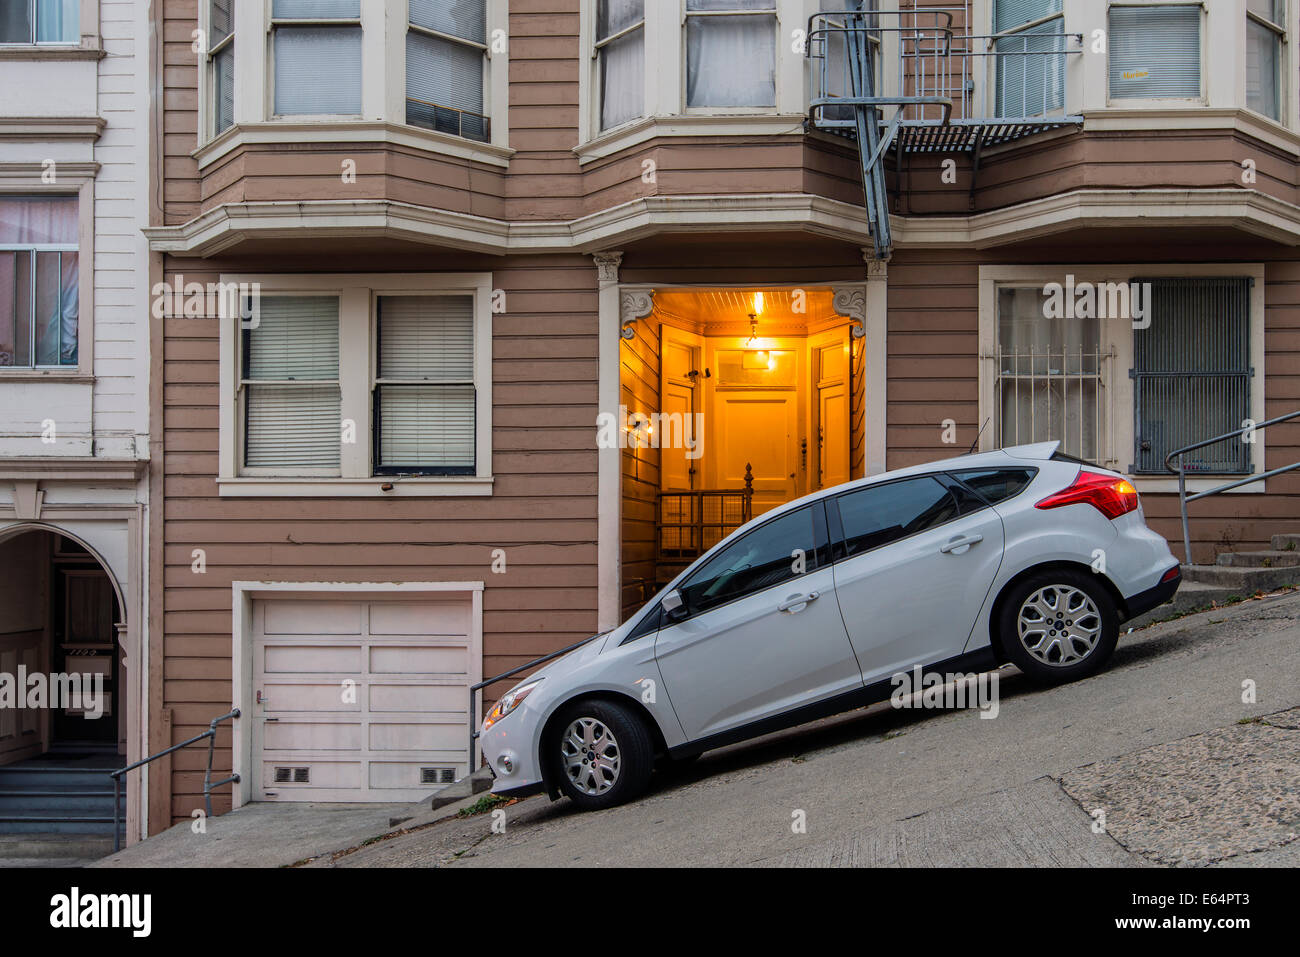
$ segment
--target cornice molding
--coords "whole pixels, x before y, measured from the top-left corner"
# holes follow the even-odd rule
[[[145,229],[152,251],[207,258],[249,239],[297,238],[304,241],[338,237],[383,237],[499,255],[526,253],[599,253],[651,236],[685,232],[802,231],[857,245],[870,245],[863,208],[811,194],[734,194],[644,197],[570,221],[511,222],[383,200],[225,203],[181,225]],[[1282,245],[1300,246],[1300,207],[1254,190],[1224,188],[1210,189],[1076,190],[998,210],[964,216],[892,217],[896,248],[987,248],[1060,233],[1087,226],[1126,227],[1230,225]]]
[[[67,139],[92,141],[97,140],[107,123],[99,116],[81,117],[15,117],[0,117],[0,140],[15,141],[38,141]]]
[[[8,457],[0,461],[0,481],[28,481],[46,483],[54,481],[78,481],[133,480],[139,477],[148,464],[146,459],[122,459],[94,458],[82,456]]]

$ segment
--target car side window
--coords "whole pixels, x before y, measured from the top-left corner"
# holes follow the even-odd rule
[[[1012,498],[1024,491],[1037,473],[1034,468],[1007,468],[1005,469],[985,469],[958,471],[951,474],[981,495],[988,503],[993,504]]]
[[[836,498],[843,530],[847,556],[851,557],[946,523],[958,517],[960,513],[959,504],[951,492],[931,475],[859,489]]]
[[[804,507],[776,518],[760,526],[725,548],[689,577],[679,590],[687,610],[693,615],[788,581],[804,571],[811,571],[817,566],[817,552],[812,507]]]

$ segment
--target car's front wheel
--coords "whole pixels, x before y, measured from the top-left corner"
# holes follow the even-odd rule
[[[1054,569],[1032,575],[1018,583],[1008,592],[1002,604],[1000,631],[1004,652],[1023,673],[1036,680],[1053,683],[1072,681],[1094,674],[1102,668],[1113,653],[1118,637],[1118,615],[1114,599],[1095,575],[1068,569]]]
[[[596,810],[614,806],[636,797],[648,786],[654,760],[653,739],[641,718],[629,709],[614,702],[602,700],[585,700],[566,706],[554,724],[555,731],[547,744],[553,775],[563,793],[583,810]]]

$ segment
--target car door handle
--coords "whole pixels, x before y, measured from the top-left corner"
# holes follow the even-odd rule
[[[942,545],[940,549],[941,553],[949,553],[961,548],[969,546],[978,543],[983,540],[983,536],[979,534],[973,534],[971,535],[955,538]]]
[[[807,594],[794,596],[780,603],[777,607],[778,611],[785,612],[808,604],[816,600],[820,597],[820,593],[816,591],[812,591]]]

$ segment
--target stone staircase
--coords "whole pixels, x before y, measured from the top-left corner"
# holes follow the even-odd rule
[[[0,859],[29,858],[93,858],[111,852],[113,832],[113,788],[108,772],[126,763],[115,752],[97,753],[84,750],[61,753],[57,749],[38,758],[0,766]]]
[[[1291,586],[1300,585],[1300,534],[1272,535],[1270,549],[1219,554],[1215,565],[1182,565],[1183,581],[1173,600],[1125,624],[1124,630],[1206,607],[1235,598],[1247,598],[1259,592],[1267,593]]]

